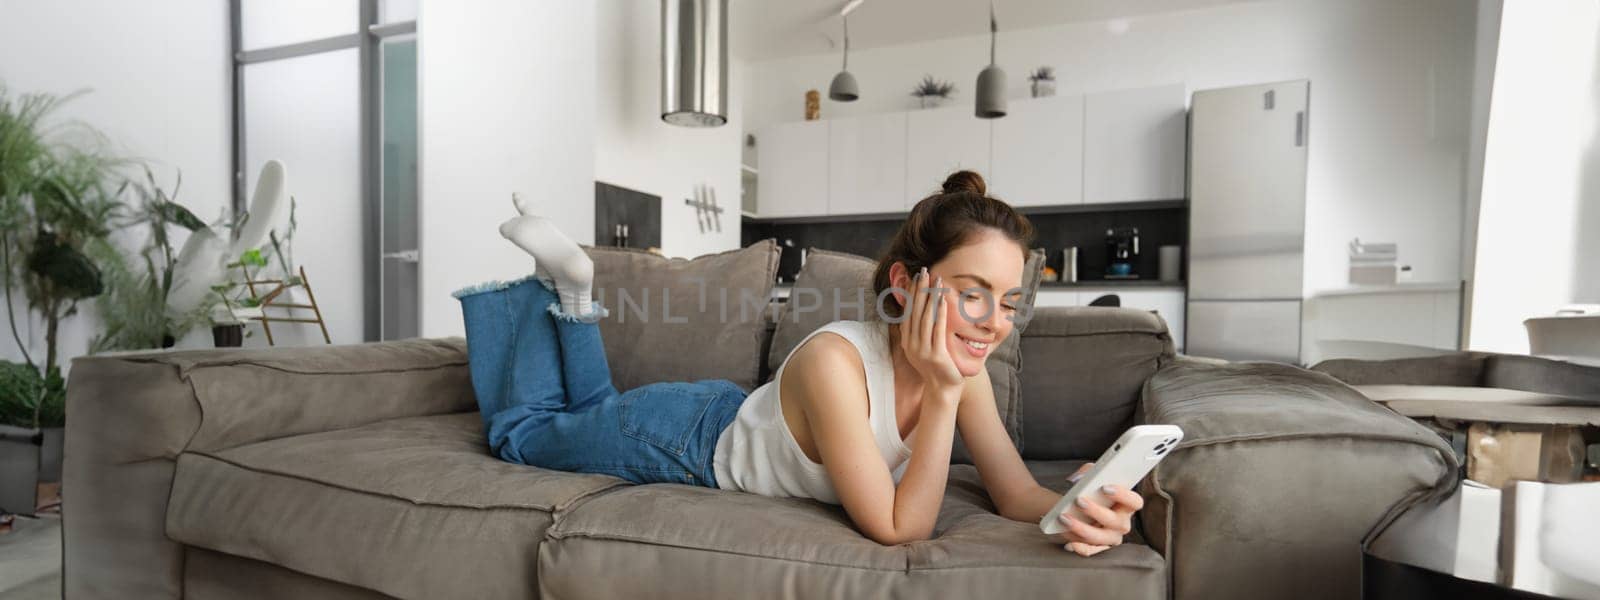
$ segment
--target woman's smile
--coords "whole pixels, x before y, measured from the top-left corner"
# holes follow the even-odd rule
[[[959,333],[952,333],[962,344],[962,345],[970,355],[976,358],[983,358],[987,353],[992,340],[985,339],[981,339],[965,336]]]

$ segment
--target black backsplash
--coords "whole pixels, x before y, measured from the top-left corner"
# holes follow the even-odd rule
[[[1187,246],[1188,208],[1183,202],[1107,205],[1103,211],[1092,205],[1076,206],[1067,209],[1025,209],[1036,230],[1034,247],[1047,249],[1047,265],[1062,273],[1063,249],[1072,246],[1079,247],[1079,281],[1104,280],[1107,252],[1105,244],[1106,230],[1119,227],[1138,227],[1140,234],[1140,255],[1135,267],[1140,279],[1157,279],[1160,245]],[[830,221],[825,218],[763,220],[745,218],[742,222],[741,244],[748,245],[764,238],[775,238],[784,249],[778,270],[782,282],[792,282],[800,267],[799,252],[800,248],[818,248],[876,258],[880,256],[903,221],[898,215],[870,218],[853,217]]]
[[[628,224],[627,246],[635,248],[661,247],[661,197],[602,182],[595,181],[595,219],[594,244],[598,246],[610,246],[619,245],[616,235],[616,225]]]

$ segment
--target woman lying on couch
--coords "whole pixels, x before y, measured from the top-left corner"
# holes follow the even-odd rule
[[[955,429],[959,427],[984,484],[1003,517],[1035,523],[1062,497],[1034,480],[1001,423],[984,361],[1011,332],[1032,225],[1008,204],[986,196],[982,177],[964,170],[948,177],[941,192],[917,203],[873,274],[882,314],[877,321],[835,321],[810,334],[789,354],[771,381],[748,394],[724,379],[651,384],[621,393],[613,388],[596,321],[607,312],[590,298],[594,266],[585,253],[544,218],[523,213],[500,226],[500,233],[535,257],[535,276],[516,282],[457,291],[463,306],[472,379],[493,452],[504,460],[558,470],[610,474],[638,483],[675,482],[775,496],[805,497],[843,506],[862,534],[884,545],[930,538],[944,496]],[[1134,490],[1107,487],[1112,508],[1079,500],[1091,522],[1062,517],[1067,530],[1057,538],[1070,550],[1087,557],[1120,543],[1143,499]]]

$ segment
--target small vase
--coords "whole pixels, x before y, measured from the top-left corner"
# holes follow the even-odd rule
[[[1031,84],[1031,94],[1033,98],[1051,97],[1055,95],[1056,87],[1054,80],[1034,80]]]
[[[241,347],[243,341],[244,325],[241,323],[233,324],[219,324],[213,326],[213,335],[214,347],[220,348],[235,347]]]
[[[945,98],[941,96],[934,96],[931,95],[927,96],[918,96],[920,107],[924,109],[937,108],[944,104]]]

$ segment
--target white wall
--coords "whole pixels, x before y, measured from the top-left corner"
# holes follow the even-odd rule
[[[595,165],[595,179],[662,197],[662,252],[669,256],[691,257],[739,247],[740,157],[742,138],[741,82],[745,81],[746,68],[737,62],[730,69],[731,88],[729,122],[721,127],[698,129],[673,126],[660,121],[660,7],[656,2],[608,1],[597,3]],[[724,208],[721,231],[700,231],[694,210],[683,201],[694,196],[695,185],[707,184],[716,190],[718,204]]]
[[[170,189],[177,169],[183,172],[183,187],[178,199],[206,221],[218,217],[230,202],[231,141],[227,3],[213,0],[181,0],[131,3],[84,0],[0,0],[0,78],[14,95],[29,92],[68,93],[85,88],[93,91],[67,104],[60,116],[80,120],[102,131],[124,155],[147,161],[160,180]],[[90,337],[100,330],[91,304],[83,303],[79,315],[64,323],[59,347],[63,360],[85,353]],[[43,359],[43,326],[24,332],[36,359]],[[7,331],[0,339],[0,359],[19,360],[21,356]]]
[[[1600,303],[1600,192],[1600,5],[1588,0],[1504,3],[1489,118],[1476,256],[1470,349],[1525,354],[1529,349],[1523,319],[1550,314],[1567,303]]]
[[[420,243],[421,334],[426,337],[463,334],[459,303],[449,295],[454,290],[488,280],[516,278],[531,273],[532,259],[497,234],[498,224],[515,215],[510,199],[513,192],[521,193],[579,243],[592,242],[595,162],[595,5],[588,2],[553,2],[424,0],[418,12],[421,164]]]
[[[269,159],[284,163],[286,194],[295,201],[295,230],[291,239],[293,267],[304,269],[333,344],[362,343],[365,319],[362,193],[359,50],[347,49],[246,65],[244,79],[246,109],[244,122],[246,194],[253,194],[261,169]],[[283,323],[273,326],[273,344],[296,346],[326,343],[316,325]],[[246,345],[264,347],[268,343],[259,323],[249,323]],[[288,233],[289,207],[285,205],[272,225],[279,233]],[[310,301],[302,288],[290,290],[291,300],[302,303]],[[352,31],[359,20],[353,15],[341,20]],[[277,266],[271,265],[268,277],[276,278]],[[209,333],[201,345],[211,347]],[[284,310],[272,309],[273,315],[285,314]],[[295,311],[297,316],[310,316],[305,311]]]
[[[1194,90],[1304,78],[1312,81],[1306,248],[1306,293],[1346,286],[1346,244],[1352,237],[1399,243],[1400,263],[1413,265],[1418,281],[1461,280],[1461,239],[1476,3],[1451,0],[1392,0],[1326,1],[1310,0],[1248,3],[1126,20],[1122,34],[1105,23],[1084,23],[1020,30],[1000,12],[999,63],[1007,71],[1010,98],[1027,97],[1027,71],[1046,64],[1057,70],[1058,93],[1069,94],[1182,82]],[[958,102],[970,105],[977,73],[988,63],[987,35],[853,52],[849,64],[862,88],[862,99],[848,105],[823,99],[823,118],[912,108],[909,90],[925,73],[955,82]],[[824,90],[840,65],[837,53],[751,63],[745,110],[745,129],[755,131],[771,123],[801,120],[806,89]]]

